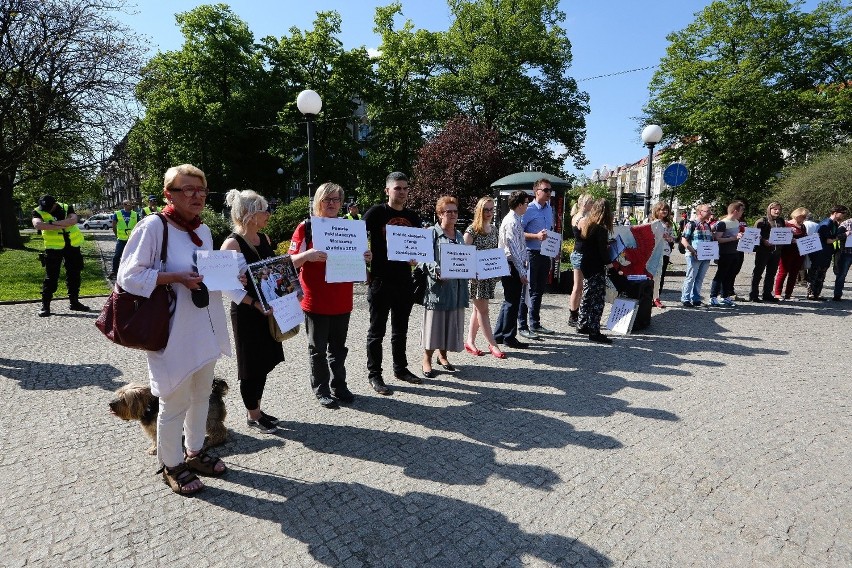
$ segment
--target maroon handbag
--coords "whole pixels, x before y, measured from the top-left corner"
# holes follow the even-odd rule
[[[149,298],[128,293],[116,284],[95,323],[96,327],[111,341],[122,346],[149,351],[156,351],[164,349],[168,343],[170,319],[176,307],[176,294],[170,285],[157,285]],[[161,266],[165,266],[168,236],[167,222],[164,215],[157,213],[164,225],[163,239],[160,258]]]

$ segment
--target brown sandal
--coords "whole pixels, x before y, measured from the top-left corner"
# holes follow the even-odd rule
[[[222,461],[216,456],[208,454],[205,450],[201,450],[197,455],[191,456],[185,453],[185,465],[192,471],[202,475],[217,477],[227,472],[227,467],[221,471],[216,471],[215,466]]]
[[[189,469],[186,463],[182,463],[172,468],[163,466],[161,470],[164,482],[176,493],[186,496],[196,493],[204,488],[203,485],[197,489],[191,490],[183,489],[188,485],[200,479]]]

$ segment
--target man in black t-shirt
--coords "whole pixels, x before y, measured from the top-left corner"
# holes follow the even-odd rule
[[[410,268],[417,262],[392,261],[388,260],[386,225],[394,225],[420,228],[422,223],[418,214],[405,207],[409,189],[407,176],[400,172],[392,172],[386,179],[385,192],[388,196],[388,202],[373,206],[363,216],[370,239],[370,247],[373,254],[368,295],[370,322],[367,338],[367,356],[368,378],[373,389],[380,394],[389,396],[392,392],[386,385],[382,377],[382,346],[389,316],[391,320],[391,343],[394,375],[397,379],[416,384],[422,383],[421,379],[408,370],[406,352],[407,333],[410,313],[413,306],[413,283]]]

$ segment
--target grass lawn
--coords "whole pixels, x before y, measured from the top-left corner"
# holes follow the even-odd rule
[[[29,235],[25,234],[22,238],[24,242],[24,250],[6,249],[0,252],[0,301],[40,300],[41,296],[41,288],[45,273],[37,255],[43,250],[42,237],[36,234]],[[108,295],[110,290],[105,279],[100,260],[100,255],[91,235],[85,235],[85,240],[82,246],[84,265],[80,296]],[[60,275],[59,286],[55,295],[59,297],[68,297],[65,285],[64,265]]]

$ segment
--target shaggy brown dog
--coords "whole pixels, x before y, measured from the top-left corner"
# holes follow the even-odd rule
[[[143,430],[152,441],[152,445],[148,450],[148,454],[156,455],[157,425],[157,418],[159,406],[159,398],[153,395],[148,384],[132,383],[119,388],[115,393],[116,398],[109,402],[110,412],[123,420],[139,420]],[[227,440],[227,430],[224,423],[227,412],[223,398],[230,389],[224,380],[214,379],[209,402],[209,408],[206,425],[205,447],[220,445]]]

